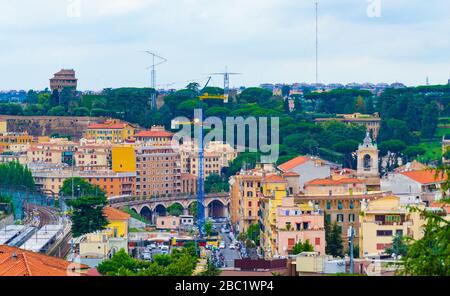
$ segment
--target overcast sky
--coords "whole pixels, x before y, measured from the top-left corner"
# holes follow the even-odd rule
[[[50,77],[61,68],[75,68],[79,81],[79,90],[126,86],[139,87],[150,85],[150,74],[147,69],[151,60],[141,50],[152,50],[167,58],[168,62],[158,68],[158,84],[179,87],[194,79],[201,83],[205,82],[205,73],[223,71],[227,65],[230,71],[244,73],[232,78],[232,86],[253,86],[267,82],[272,83],[315,82],[315,27],[314,0],[14,0],[0,0],[0,89],[42,89],[48,86]],[[403,82],[409,85],[424,84],[428,75],[431,83],[444,84],[450,77],[450,0],[320,0],[320,83],[375,82]],[[218,86],[223,85],[222,78],[216,77],[212,83]]]

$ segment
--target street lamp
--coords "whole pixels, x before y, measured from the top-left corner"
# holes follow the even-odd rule
[[[347,235],[349,241],[350,251],[350,274],[353,274],[354,272],[354,253],[353,255],[354,250],[354,246],[353,241],[355,233],[353,226],[351,226],[348,228]]]

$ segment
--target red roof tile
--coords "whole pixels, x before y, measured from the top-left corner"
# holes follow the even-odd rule
[[[343,179],[338,180],[326,179],[316,179],[306,183],[305,186],[331,186],[347,184],[355,184],[362,183],[364,182],[358,179],[349,178],[345,178]]]
[[[436,171],[434,170],[422,170],[420,171],[416,171],[402,172],[401,174],[413,180],[422,184],[426,184],[441,183],[447,180],[448,179],[440,174],[439,173],[436,177]]]
[[[72,263],[61,259],[38,253],[35,253],[17,248],[11,247],[4,245],[0,245],[0,276],[67,276],[75,273],[70,267]],[[89,267],[81,264],[80,269],[86,270]]]
[[[105,216],[106,216],[109,221],[120,220],[127,220],[131,217],[129,214],[114,208],[110,207],[105,207],[103,211]]]
[[[305,163],[311,159],[310,157],[300,156],[297,157],[285,163],[281,164],[278,168],[283,171],[286,172],[300,165]]]
[[[277,175],[268,175],[270,176],[266,176],[263,180],[263,182],[280,183],[284,183],[286,182],[281,176]]]
[[[147,138],[154,137],[160,137],[171,138],[173,135],[174,134],[166,131],[154,131],[148,130],[146,131],[142,131],[135,135],[135,137]]]

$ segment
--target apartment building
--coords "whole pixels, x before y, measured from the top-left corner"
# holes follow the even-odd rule
[[[281,204],[275,206],[271,214],[271,198],[266,197],[261,200],[261,208],[260,212],[261,226],[261,245],[264,251],[265,256],[269,258],[291,255],[295,244],[300,242],[304,243],[308,240],[314,248],[314,251],[320,254],[325,254],[325,233],[323,212],[315,208],[309,204],[296,204],[293,196],[285,196],[281,198]]]
[[[72,69],[63,69],[58,72],[54,74],[54,77],[50,79],[50,87],[51,91],[52,91],[56,90],[61,91],[65,88],[72,88],[76,89],[77,87],[77,82],[78,80],[75,75],[75,71]]]
[[[136,146],[136,173],[137,177],[136,184],[136,196],[161,196],[172,195],[181,193],[181,178],[180,155],[169,146]]]
[[[88,126],[84,136],[84,138],[104,141],[108,141],[112,143],[123,143],[133,139],[135,134],[135,128],[131,124],[117,120],[110,119],[102,123],[95,123]]]
[[[228,165],[239,155],[231,145],[221,142],[213,141],[205,144],[204,155],[204,175],[207,177],[212,174],[220,175],[223,168],[230,166]],[[198,174],[199,163],[198,154],[198,144],[191,142],[185,142],[176,149],[180,151],[182,173],[190,173],[196,175]]]
[[[389,195],[374,199],[363,203],[361,210],[359,234],[360,257],[375,256],[385,254],[386,249],[392,246],[393,238],[397,235],[410,237],[416,240],[420,239],[423,235],[422,228],[424,221],[419,212],[411,211],[411,209],[404,205],[401,205],[400,198],[396,196]],[[416,206],[423,209],[425,208],[425,204],[417,204]]]
[[[150,130],[144,131],[142,131],[136,134],[135,137],[136,142],[147,146],[170,146],[173,135],[173,133],[166,131],[164,127],[162,126],[153,126]]]

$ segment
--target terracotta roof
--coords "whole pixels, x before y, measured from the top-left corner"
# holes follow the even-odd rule
[[[363,183],[362,181],[358,179],[348,178],[345,178],[337,180],[327,179],[316,179],[306,183],[305,186],[330,186],[348,184]]]
[[[4,245],[0,245],[0,276],[67,276],[74,272],[67,269],[72,263],[61,259],[38,253],[35,253],[17,248],[11,247]],[[88,269],[87,265],[81,265],[80,269]]]
[[[281,164],[278,168],[283,171],[285,172],[290,170],[300,165],[305,163],[311,159],[310,157],[300,156],[297,157],[285,163]]]
[[[125,123],[121,123],[111,124],[105,123],[99,124],[101,123],[95,123],[97,124],[92,124],[87,127],[89,129],[122,129],[126,127],[128,125]]]
[[[106,216],[109,221],[118,220],[127,220],[131,217],[129,214],[111,207],[105,207],[103,211],[105,216]]]
[[[403,166],[399,167],[396,170],[395,168],[395,172],[400,172],[413,171],[417,171],[426,170],[427,168],[427,166],[415,160],[414,161]]]
[[[282,183],[285,183],[286,182],[281,176],[277,175],[268,175],[270,176],[266,176],[263,180],[263,182]]]
[[[162,137],[171,138],[173,135],[174,134],[166,131],[154,131],[148,130],[146,131],[142,131],[135,135],[135,137],[140,137],[144,138],[149,137],[147,138],[154,137]]]
[[[294,172],[287,172],[282,174],[284,175],[282,176],[287,177],[299,177],[300,175]]]
[[[402,172],[401,174],[419,183],[424,184],[442,183],[442,182],[446,181],[447,177],[440,175],[436,176],[436,171],[434,170],[419,170],[421,171],[416,171]]]

